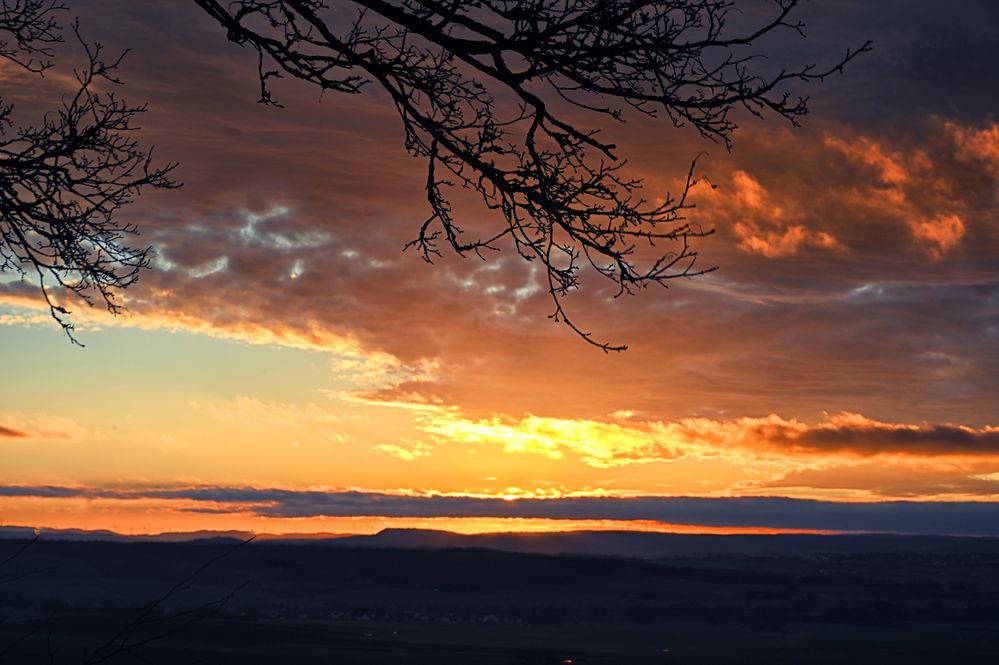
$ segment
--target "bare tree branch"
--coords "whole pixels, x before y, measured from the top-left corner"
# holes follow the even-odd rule
[[[57,0],[3,0],[0,4],[0,56],[17,64],[31,72],[40,73],[52,66],[51,58],[54,54],[51,46],[62,41],[61,30],[55,14],[66,9],[65,5]]]
[[[594,339],[567,315],[561,299],[579,286],[580,268],[588,266],[617,285],[617,295],[714,270],[700,267],[691,241],[713,232],[687,222],[688,194],[697,180],[692,166],[678,193],[649,200],[641,195],[642,181],[625,177],[613,144],[577,122],[578,114],[624,121],[626,109],[650,116],[665,115],[674,126],[692,125],[703,137],[730,147],[734,109],[741,108],[758,117],[769,112],[795,122],[807,112],[807,98],[791,96],[787,84],[822,80],[870,47],[849,50],[828,69],[808,65],[767,75],[756,73],[757,55],[746,49],[781,28],[802,33],[802,24],[789,19],[799,0],[773,0],[775,17],[742,35],[725,28],[735,4],[729,0],[529,0],[344,0],[331,5],[322,0],[193,0],[226,30],[229,40],[257,51],[262,103],[276,105],[269,83],[285,75],[303,80],[328,91],[356,94],[372,83],[386,91],[402,122],[407,150],[427,163],[426,193],[430,214],[410,244],[430,263],[445,243],[460,255],[498,249],[500,240],[511,242],[522,257],[543,267],[554,308],[551,318],[565,323],[586,341],[606,351],[626,348]],[[500,214],[504,224],[484,238],[468,238],[454,219],[448,189],[461,186],[478,192],[487,208]],[[353,20],[343,21],[335,10],[353,7]]]
[[[245,584],[233,587],[224,595],[191,607],[169,612],[167,605],[190,589],[201,575],[255,539],[251,537],[234,544],[203,563],[181,580],[174,584],[162,594],[141,607],[137,613],[104,642],[94,649],[84,665],[97,665],[127,654],[133,655],[140,648],[182,631],[194,624],[222,610]],[[22,556],[39,541],[40,536],[36,534],[34,538],[15,550],[0,562],[0,586],[29,576],[51,571],[53,567],[3,574],[3,569]],[[43,630],[45,626],[37,625],[0,648],[0,656],[4,656],[29,639]],[[51,627],[47,627],[46,646],[50,662],[55,658]],[[7,621],[10,615],[0,618],[0,626]]]
[[[28,550],[38,542],[40,535],[36,533],[30,541],[26,541],[22,546],[16,549],[9,555],[0,561],[0,571],[6,566],[23,555]]]
[[[232,588],[225,595],[192,608],[173,612],[163,612],[165,605],[190,588],[196,579],[206,571],[241,548],[254,540],[255,536],[239,542],[205,562],[157,598],[144,605],[133,618],[121,626],[119,630],[92,652],[85,665],[98,665],[181,631],[208,616],[223,609],[243,585]]]
[[[53,317],[76,344],[66,306],[55,300],[53,286],[80,298],[90,306],[100,300],[114,315],[121,311],[115,292],[132,285],[149,262],[148,248],[134,248],[126,244],[126,237],[137,233],[135,226],[118,222],[115,215],[147,186],[170,189],[179,185],[168,177],[176,165],[154,166],[151,154],[132,135],[135,117],[145,111],[145,106],[130,106],[112,91],[102,92],[98,88],[120,84],[115,74],[124,54],[109,60],[101,44],[85,43],[75,22],[72,29],[86,56],[86,65],[75,71],[78,86],[74,94],[63,99],[60,107],[45,115],[40,124],[13,128],[13,107],[0,101],[0,272],[13,272],[36,281]],[[0,5],[0,35],[10,35],[8,40],[0,42],[0,55],[34,72],[44,72],[52,63],[34,58],[51,56],[50,45],[61,38],[53,13],[63,7],[61,3],[35,0],[1,0]]]

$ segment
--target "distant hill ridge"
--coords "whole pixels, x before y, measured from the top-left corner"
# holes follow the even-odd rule
[[[999,538],[920,535],[862,534],[820,535],[816,534],[738,535],[681,534],[622,531],[581,531],[546,533],[505,533],[468,535],[436,530],[406,529],[387,529],[372,535],[305,534],[259,534],[256,541],[263,544],[316,545],[335,547],[371,547],[395,549],[440,549],[473,548],[525,553],[614,556],[640,558],[663,558],[697,556],[786,556],[875,553],[999,553]],[[240,531],[203,531],[132,536],[106,531],[35,529],[21,527],[1,527],[0,538],[32,538],[37,532],[43,540],[131,542],[234,542],[250,538],[254,534]]]
[[[780,556],[787,555],[870,553],[880,552],[949,553],[982,552],[999,553],[999,538],[873,534],[826,535],[810,534],[747,535],[679,534],[625,531],[584,531],[549,533],[511,533],[464,535],[443,531],[387,529],[371,536],[351,536],[339,538],[328,544],[338,546],[438,549],[445,548],[478,548],[541,554],[578,554],[651,558],[715,555]]]

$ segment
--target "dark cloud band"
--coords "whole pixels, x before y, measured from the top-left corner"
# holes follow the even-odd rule
[[[999,536],[999,505],[985,502],[906,502],[847,503],[771,497],[717,498],[674,497],[644,497],[636,498],[584,497],[557,499],[519,499],[511,501],[497,498],[450,496],[406,496],[354,491],[338,492],[301,491],[261,488],[212,487],[109,490],[47,486],[2,486],[0,496],[25,497],[156,500],[182,500],[190,502],[184,509],[218,512],[248,512],[271,518],[342,517],[429,518],[534,518],[560,520],[611,520],[624,522],[638,520],[717,527],[753,527],[842,531]]]

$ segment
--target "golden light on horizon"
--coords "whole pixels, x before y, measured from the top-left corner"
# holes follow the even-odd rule
[[[79,529],[111,532],[123,535],[152,535],[206,531],[254,533],[266,538],[287,535],[317,537],[344,535],[369,535],[388,529],[421,529],[447,531],[463,535],[509,533],[556,533],[574,531],[633,531],[657,533],[733,535],[752,534],[834,533],[828,530],[755,526],[709,526],[645,520],[564,519],[501,517],[408,517],[356,516],[269,517],[242,510],[236,505],[224,510],[204,512],[205,506],[186,501],[122,500],[106,499],[40,499],[0,500],[4,526],[43,529]]]

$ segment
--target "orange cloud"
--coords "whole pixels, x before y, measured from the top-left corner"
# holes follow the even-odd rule
[[[769,192],[758,180],[742,170],[733,172],[731,189],[727,193],[724,189],[698,190],[705,195],[708,215],[737,220],[732,227],[739,241],[738,246],[743,252],[761,255],[772,259],[794,255],[806,246],[827,250],[842,249],[842,245],[830,232],[812,229],[802,223],[805,215],[798,207],[798,201],[784,199]]]
[[[870,138],[862,136],[853,140],[830,135],[825,138],[825,145],[844,154],[853,161],[872,167],[881,183],[896,187],[900,187],[908,183],[911,178],[908,170],[903,164],[905,158],[901,152],[895,151],[890,152],[881,145]]]
[[[0,439],[12,439],[22,441],[80,441],[83,437],[86,431],[73,420],[68,418],[38,414],[28,414],[8,413],[0,415]]]
[[[939,260],[950,250],[960,243],[966,232],[965,223],[959,215],[941,213],[932,217],[914,221],[909,224],[914,237],[928,245],[927,251],[934,260]]]
[[[796,254],[802,246],[806,245],[826,249],[834,249],[840,246],[836,238],[825,232],[813,232],[800,225],[793,225],[780,230],[762,230],[757,226],[740,222],[735,225],[735,231],[741,237],[740,246],[746,252],[759,254],[769,258],[777,258]]]
[[[792,470],[771,481],[741,484],[740,491],[756,490],[768,494],[776,490],[791,490],[800,489],[843,492],[855,499],[880,499],[885,497],[952,500],[992,498],[999,499],[999,473],[994,472],[998,462],[971,458],[918,458],[909,456],[886,459],[861,459]]]
[[[470,443],[489,443],[503,445],[505,452],[537,454],[552,459],[562,459],[568,453],[579,457],[584,464],[597,467],[605,467],[675,458],[681,454],[679,447],[665,437],[655,436],[650,426],[635,426],[589,420],[574,420],[528,416],[518,421],[495,418],[483,420],[469,420],[455,415],[424,418],[420,428],[442,440]]]
[[[690,418],[677,421],[627,422],[548,418],[531,415],[519,420],[496,417],[471,421],[454,413],[429,416],[421,421],[420,428],[442,440],[503,445],[505,452],[536,454],[553,460],[573,456],[584,464],[599,468],[693,457],[787,457],[844,455],[867,457],[876,455],[929,456],[978,456],[999,457],[999,427],[986,426],[978,429],[952,424],[904,424],[880,422],[855,413],[842,413],[826,417],[822,422],[811,424],[773,414],[763,418],[746,417],[730,420]]]
[[[785,420],[773,415],[756,423],[751,419],[742,419],[748,439],[767,445],[812,453],[831,452],[845,452],[863,456],[887,453],[903,455],[923,456],[970,455],[999,456],[999,427],[989,426],[977,428],[951,424],[905,424],[881,422],[855,413],[841,413],[827,417],[825,422],[809,425],[793,420]]]
[[[920,148],[905,151],[888,149],[881,143],[863,135],[852,139],[827,135],[824,145],[841,153],[854,163],[872,167],[876,184],[856,187],[854,195],[867,200],[867,204],[905,220],[913,238],[921,245],[933,260],[938,260],[959,245],[968,231],[964,216],[953,211],[968,207],[964,196],[955,196],[958,190],[943,172],[942,164],[935,163],[928,153]],[[945,123],[943,127],[957,147],[957,157],[964,159],[980,159],[999,165],[999,131],[996,127],[976,132],[953,123]],[[944,162],[949,155],[939,154],[936,162]]]
[[[0,438],[27,438],[30,436],[26,431],[0,425]]]
[[[982,129],[971,129],[949,121],[945,126],[951,134],[958,149],[958,157],[968,161],[977,160],[985,163],[992,173],[999,177],[999,124],[994,123]]]

